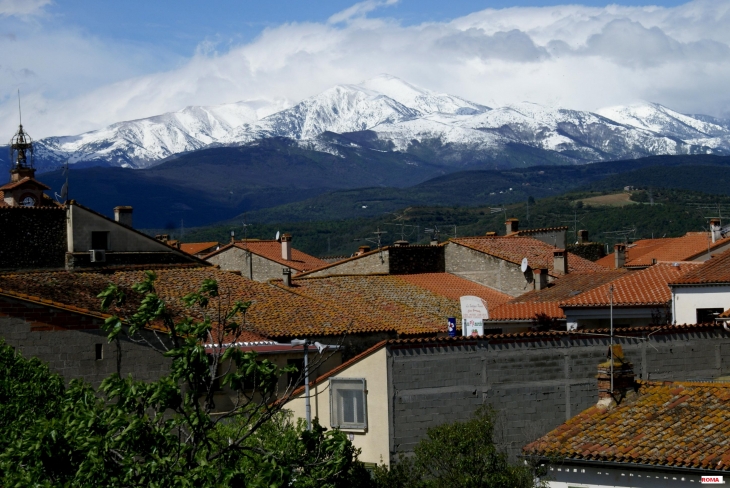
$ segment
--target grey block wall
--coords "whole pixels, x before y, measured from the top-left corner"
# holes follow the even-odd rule
[[[519,264],[512,263],[449,241],[445,246],[445,271],[495,289],[514,297],[518,296],[534,289],[533,281],[528,281]]]
[[[481,404],[493,405],[498,415],[497,443],[514,456],[529,442],[536,439],[597,402],[596,366],[606,358],[609,342],[607,337],[564,338],[550,340],[514,340],[497,339],[455,343],[441,343],[437,346],[389,345],[389,364],[391,371],[392,424],[391,457],[395,462],[400,452],[411,453],[418,441],[426,436],[427,429],[442,423],[468,419]],[[720,328],[669,334],[654,334],[644,338],[615,338],[633,364],[637,379],[660,380],[707,380],[730,373],[730,336]]]
[[[119,340],[119,349],[116,342],[109,344],[106,337],[106,333],[98,328],[99,322],[93,323],[96,319],[86,318],[89,322],[82,328],[62,330],[34,330],[32,323],[24,319],[5,315],[0,317],[0,336],[26,358],[35,357],[48,364],[51,370],[62,375],[67,382],[73,379],[82,379],[96,387],[107,377],[117,371],[119,354],[122,358],[119,362],[119,371],[122,376],[132,375],[136,379],[146,381],[156,380],[169,371],[169,360],[148,347],[131,342],[126,339]],[[96,359],[97,343],[102,346],[102,359]]]

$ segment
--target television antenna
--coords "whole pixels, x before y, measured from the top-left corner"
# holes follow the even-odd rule
[[[635,237],[636,231],[636,227],[627,228],[615,231],[606,231],[601,234],[614,238],[617,242],[621,242],[628,243],[629,236]]]
[[[440,232],[437,226],[432,227],[434,228],[425,228],[424,231],[431,234],[431,240],[435,240],[437,241],[439,240]]]
[[[578,223],[582,223],[584,218],[585,218],[585,214],[579,219],[578,220],[577,213],[577,209],[575,209],[573,218],[570,220],[561,220],[562,223],[571,223],[573,224],[574,242],[578,241],[577,235],[577,231]]]
[[[496,208],[490,207],[489,209],[491,214],[502,212],[506,212],[506,208],[504,207],[500,207]]]
[[[244,248],[248,249],[247,248],[247,229],[253,224],[247,224],[246,221],[246,213],[244,213],[242,224],[242,226],[244,237]]]
[[[69,170],[69,161],[68,159],[62,167],[62,173],[66,178],[66,180],[62,186],[60,195],[57,193],[55,193],[56,200],[60,203],[64,203],[65,204],[68,200],[68,186],[69,180],[68,176]]]
[[[414,228],[418,231],[419,226],[415,225],[405,224],[404,222],[406,218],[405,214],[401,214],[396,216],[394,220],[397,222],[387,223],[385,225],[391,225],[400,226],[400,230],[401,240],[406,240],[406,237],[410,237],[413,233]],[[406,228],[410,229],[406,234]]]
[[[381,231],[378,225],[376,232],[372,232],[376,236],[373,238],[366,238],[352,239],[355,241],[366,241],[377,245],[379,252],[381,263],[384,263],[384,260],[382,250],[382,235],[387,233],[387,231]]]

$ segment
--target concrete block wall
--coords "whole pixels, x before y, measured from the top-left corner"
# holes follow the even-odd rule
[[[534,283],[528,280],[522,272],[519,264],[512,263],[472,249],[451,242],[444,246],[445,252],[445,271],[475,282],[491,287],[511,296],[518,296],[534,289]]]
[[[427,347],[394,344],[389,347],[389,360],[391,369],[393,432],[390,458],[397,461],[398,453],[411,453],[418,441],[426,436],[427,429],[445,422],[468,419],[481,404],[491,404],[498,413],[497,442],[514,456],[526,445],[597,402],[597,365],[606,358],[610,339],[602,337],[558,338],[554,340],[524,340],[520,342],[494,339],[463,342],[458,345]],[[717,328],[700,331],[653,334],[645,338],[615,338],[633,364],[637,380],[708,380],[730,373],[730,334]]]
[[[97,387],[109,375],[118,371],[123,376],[130,374],[136,379],[147,381],[155,380],[169,371],[169,360],[147,347],[122,338],[119,342],[108,343],[106,333],[100,328],[102,324],[100,319],[58,310],[53,308],[0,297],[0,336],[26,358],[35,357],[48,364],[52,371],[61,374],[68,382],[72,379],[82,379]],[[102,359],[96,359],[97,343],[102,346]],[[119,354],[121,358],[118,364]]]

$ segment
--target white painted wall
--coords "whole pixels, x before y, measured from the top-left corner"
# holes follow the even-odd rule
[[[672,287],[672,298],[674,321],[675,324],[694,324],[696,321],[696,309],[705,308],[721,308],[724,310],[730,309],[730,285],[723,286],[684,286]]]
[[[386,347],[382,348],[331,377],[338,378],[365,378],[366,382],[367,422],[369,427],[365,430],[343,430],[353,435],[353,445],[362,450],[359,460],[364,462],[389,465],[390,457],[389,406],[387,372]],[[328,378],[310,389],[312,419],[317,417],[322,426],[331,428],[330,415],[330,401],[329,380]],[[304,394],[289,401],[286,407],[293,412],[295,418],[305,418],[305,403]]]

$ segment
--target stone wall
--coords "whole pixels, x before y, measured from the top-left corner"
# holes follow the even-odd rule
[[[307,275],[309,277],[320,277],[342,275],[366,275],[380,273],[387,274],[390,268],[389,261],[389,253],[390,249],[380,252],[376,252],[349,260]]]
[[[2,235],[0,242],[0,270],[10,269],[64,268],[64,257],[67,247],[66,224],[66,213],[63,208],[49,207],[39,207],[23,208],[13,207],[11,208],[0,208],[0,231]]]
[[[499,339],[435,343],[431,346],[416,344],[396,344],[389,346],[391,369],[393,432],[391,456],[395,460],[399,452],[411,452],[418,441],[424,437],[428,428],[446,422],[467,419],[482,403],[491,404],[498,412],[498,443],[513,455],[518,454],[522,446],[539,437],[597,402],[597,365],[605,360],[610,339],[600,336],[560,336],[552,340],[525,339],[508,341]],[[730,373],[730,335],[718,327],[700,330],[669,333],[664,331],[643,337],[637,333],[636,338],[616,338],[634,367],[637,378],[652,380],[706,380]]]
[[[48,364],[51,370],[62,375],[68,381],[75,378],[82,378],[96,387],[110,374],[118,372],[124,377],[131,373],[135,379],[148,381],[157,379],[168,372],[169,360],[147,347],[122,338],[118,343],[108,343],[105,332],[99,328],[103,322],[99,319],[0,296],[0,336],[25,357],[36,357]],[[97,347],[101,348],[101,359],[97,359]]]
[[[389,270],[390,274],[436,273],[445,271],[445,259],[444,246],[406,246],[402,247],[388,247],[389,261]]]
[[[240,271],[242,276],[260,282],[264,282],[274,279],[282,279],[283,274],[283,270],[286,266],[253,253],[250,253],[252,262],[249,261],[249,252],[236,247],[232,247],[207,259],[208,262],[220,266],[221,270],[232,271]],[[292,268],[292,276],[296,275],[297,271]]]
[[[475,282],[491,287],[511,296],[518,296],[534,289],[533,280],[528,280],[518,264],[512,263],[472,249],[450,242],[445,246],[445,271]]]

